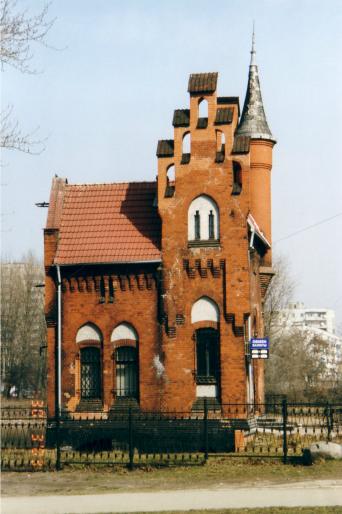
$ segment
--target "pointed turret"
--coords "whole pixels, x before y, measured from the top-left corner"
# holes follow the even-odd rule
[[[275,141],[267,122],[263,104],[259,80],[258,69],[256,62],[255,40],[254,27],[253,28],[251,59],[249,69],[249,74],[246,95],[242,115],[236,133],[237,135],[248,136],[253,139],[261,139]]]

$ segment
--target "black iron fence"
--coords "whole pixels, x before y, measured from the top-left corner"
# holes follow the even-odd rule
[[[285,398],[283,401],[264,404],[224,404],[216,408],[204,401],[200,411],[188,413],[143,412],[136,408],[117,409],[105,413],[95,412],[63,413],[58,419],[48,420],[45,408],[37,402],[31,409],[16,409],[8,407],[2,409],[2,453],[1,462],[3,470],[59,469],[68,465],[126,465],[131,468],[138,465],[187,465],[204,463],[211,455],[220,455],[281,458],[285,464],[289,459],[302,458],[304,448],[317,441],[332,441],[342,443],[342,404],[330,404],[288,403]]]

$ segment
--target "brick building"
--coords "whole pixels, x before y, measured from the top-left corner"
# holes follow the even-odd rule
[[[175,110],[173,117],[174,139],[160,140],[157,147],[158,173],[156,182],[143,182],[73,185],[58,176],[53,179],[45,234],[46,312],[48,331],[48,405],[50,417],[59,408],[70,411],[108,411],[128,402],[135,403],[143,410],[168,410],[189,411],[202,408],[204,397],[215,407],[229,403],[263,401],[263,362],[249,360],[247,343],[250,337],[263,335],[262,300],[272,275],[271,248],[271,174],[274,139],[267,124],[262,101],[253,43],[245,102],[241,117],[238,97],[217,96],[217,73],[191,74],[188,85],[190,108]]]

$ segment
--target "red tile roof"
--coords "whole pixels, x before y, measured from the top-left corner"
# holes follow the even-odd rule
[[[132,182],[130,183],[75,185],[64,184],[63,206],[59,203],[60,212],[54,212],[52,217],[59,220],[59,241],[55,260],[56,264],[65,265],[70,264],[128,262],[157,261],[161,260],[160,244],[161,234],[161,225],[157,209],[154,205],[156,193],[156,182]],[[55,188],[58,194],[60,189]]]

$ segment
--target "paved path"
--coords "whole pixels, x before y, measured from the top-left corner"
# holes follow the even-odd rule
[[[2,514],[83,514],[106,513],[125,513],[149,511],[204,509],[209,508],[218,509],[229,508],[283,506],[293,507],[300,506],[342,506],[342,480],[327,480],[292,484],[274,485],[259,487],[228,487],[212,489],[160,491],[156,492],[120,493],[96,495],[66,496],[9,497],[2,500]]]

